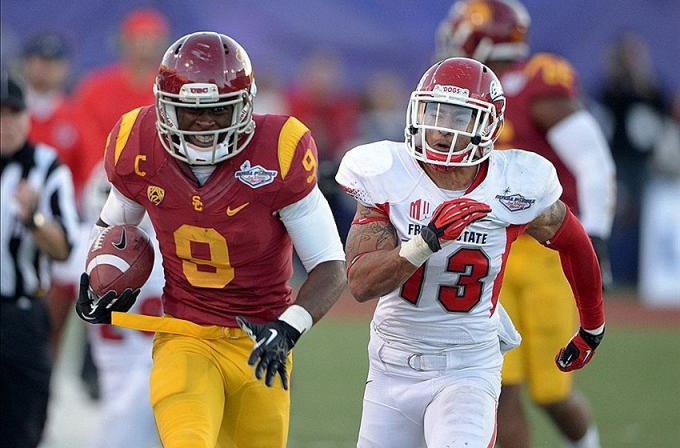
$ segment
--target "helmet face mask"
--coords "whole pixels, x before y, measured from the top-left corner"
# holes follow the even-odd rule
[[[157,129],[163,147],[174,157],[192,165],[213,165],[239,154],[250,141],[254,134],[255,124],[252,118],[253,102],[256,89],[249,58],[239,44],[229,37],[215,33],[193,33],[181,38],[170,47],[164,56],[154,88],[156,99]],[[195,117],[207,114],[219,125],[206,129],[184,129],[187,121],[183,114]],[[226,109],[230,111],[230,120],[224,122]]]
[[[415,159],[429,164],[448,167],[477,165],[488,158],[502,127],[505,100],[500,83],[491,70],[480,63],[467,58],[452,58],[436,64],[423,75],[418,87],[411,95],[407,111],[406,142],[409,152]]]

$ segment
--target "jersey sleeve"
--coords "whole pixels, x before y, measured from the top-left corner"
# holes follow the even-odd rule
[[[317,147],[309,129],[295,117],[289,117],[284,123],[279,133],[277,149],[277,154],[281,187],[277,193],[273,206],[276,211],[296,202],[308,195],[317,184],[318,162]]]
[[[383,173],[381,167],[389,155],[378,146],[369,144],[357,147],[347,152],[343,158],[335,178],[337,182],[346,193],[363,205],[372,208],[381,208],[381,204],[386,202],[386,196],[380,187]]]
[[[130,188],[129,182],[126,182],[126,178],[135,172],[135,153],[139,146],[134,144],[138,139],[130,137],[139,132],[139,127],[135,125],[139,117],[142,108],[137,108],[123,115],[116,124],[108,135],[105,147],[104,163],[107,176],[112,185],[116,187],[117,190],[130,199],[134,199],[134,195]]]
[[[542,170],[544,174],[543,178],[545,187],[542,195],[540,195],[537,201],[537,208],[541,213],[557,201],[561,197],[563,189],[559,181],[555,167],[546,159],[542,158],[543,164]]]
[[[532,173],[524,178],[529,181],[530,189],[534,189],[534,191],[529,191],[527,194],[536,198],[536,202],[534,206],[527,222],[529,222],[536,218],[553,204],[561,197],[563,190],[558,178],[556,170],[552,163],[540,155],[534,153],[522,151],[522,155],[526,156],[526,164],[530,164]]]
[[[538,53],[525,65],[524,70],[528,78],[526,93],[531,97],[535,98],[548,96],[561,97],[577,97],[578,91],[576,74],[570,63],[564,59],[558,56],[546,53]]]
[[[558,200],[562,194],[562,187],[557,176],[556,170],[552,163],[543,157],[533,152],[521,150],[509,150],[500,152],[507,158],[507,183],[511,193],[495,197],[507,207],[509,200],[517,201],[523,205],[509,212],[503,211],[505,217],[510,224],[523,225],[531,222]]]

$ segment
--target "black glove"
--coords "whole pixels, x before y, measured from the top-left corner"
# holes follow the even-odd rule
[[[600,237],[594,236],[590,236],[591,242],[595,251],[600,267],[602,279],[602,286],[604,291],[610,290],[613,284],[613,279],[610,260],[606,240]]]
[[[134,289],[128,288],[124,290],[122,294],[118,297],[112,290],[100,298],[96,297],[89,289],[89,276],[85,273],[81,274],[79,294],[75,307],[79,317],[89,323],[96,324],[111,324],[111,311],[127,312],[133,306],[141,289]]]
[[[265,385],[272,387],[276,373],[280,375],[283,388],[288,390],[288,378],[286,366],[288,353],[294,346],[301,335],[299,331],[284,321],[277,320],[263,324],[258,324],[250,322],[243,317],[237,316],[236,320],[242,330],[248,334],[255,342],[255,346],[248,360],[248,364],[252,366],[256,364],[255,373],[257,379],[261,379],[266,370]]]

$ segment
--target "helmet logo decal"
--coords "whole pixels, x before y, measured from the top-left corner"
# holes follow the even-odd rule
[[[181,102],[194,103],[199,104],[203,102],[217,102],[219,99],[219,93],[217,85],[208,83],[189,83],[184,85],[180,88],[179,95],[179,99]]]
[[[242,182],[252,188],[255,189],[272,183],[278,174],[278,172],[274,170],[268,170],[259,165],[251,167],[251,161],[247,160],[240,166],[240,170],[235,172],[235,177]]]
[[[497,99],[499,97],[503,96],[503,90],[501,84],[496,80],[492,80],[490,84],[490,88],[489,88],[492,101],[493,100]]]
[[[438,84],[433,87],[433,92],[446,94],[447,95],[469,97],[470,93],[468,89],[463,88],[451,85],[442,85]]]

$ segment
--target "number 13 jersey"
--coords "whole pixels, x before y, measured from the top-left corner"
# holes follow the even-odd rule
[[[528,224],[557,200],[562,192],[554,167],[544,158],[534,153],[520,150],[493,151],[489,159],[481,164],[475,180],[467,190],[458,192],[440,189],[427,175],[415,159],[409,156],[403,142],[382,141],[354,148],[344,156],[336,178],[339,184],[361,204],[384,211],[401,241],[407,241],[417,235],[429,222],[433,212],[443,201],[463,196],[488,204],[493,209],[484,219],[469,225],[458,239],[430,257],[402,286],[380,298],[373,319],[374,328],[389,341],[410,350],[434,351],[460,344],[474,344],[497,338],[498,315],[495,311],[503,276],[504,265],[512,243]]]

